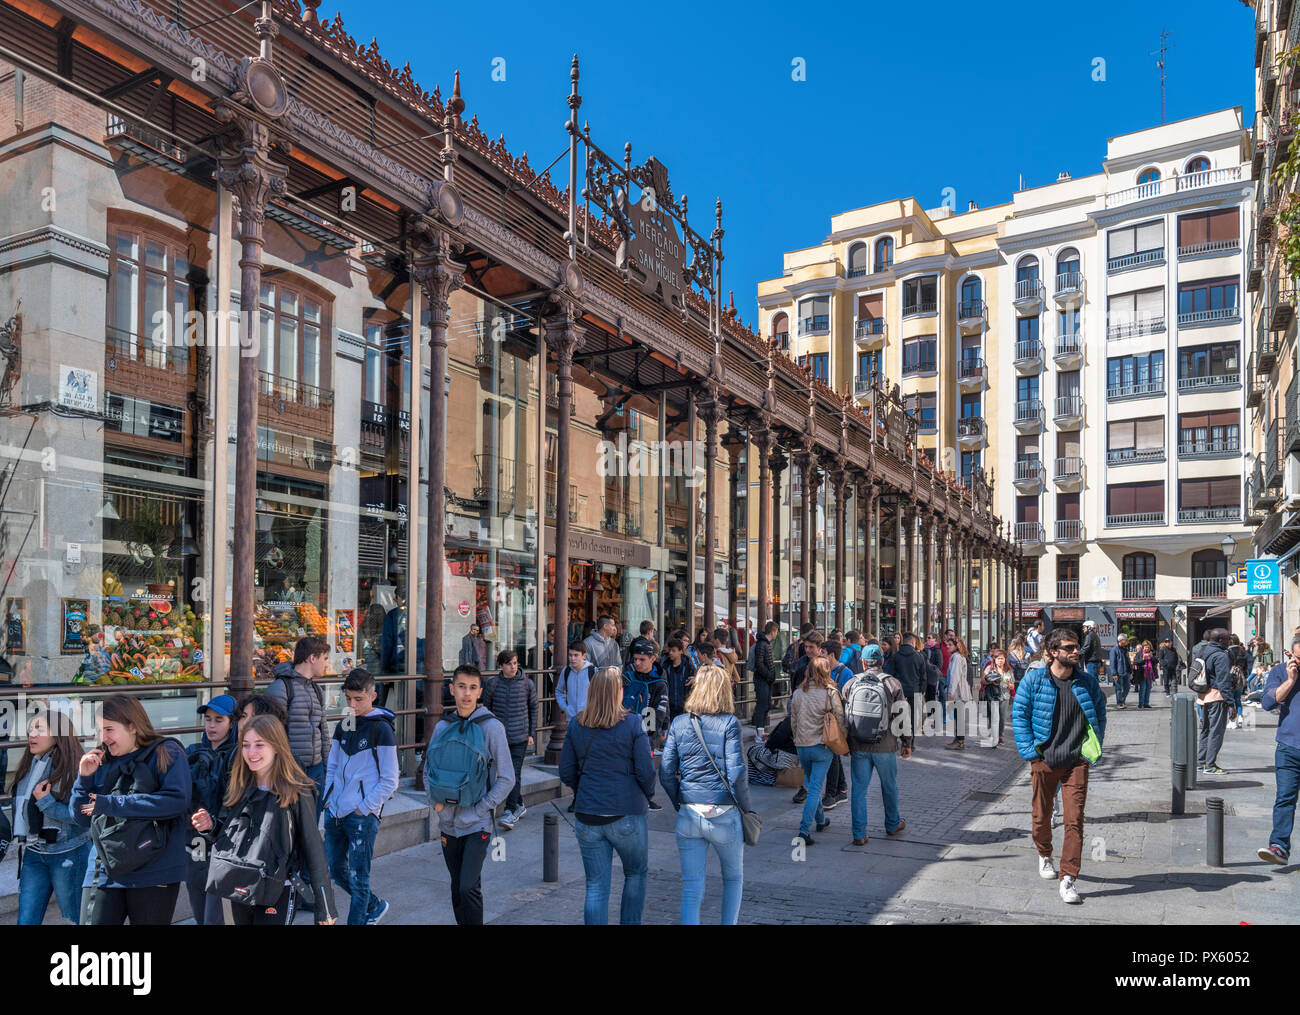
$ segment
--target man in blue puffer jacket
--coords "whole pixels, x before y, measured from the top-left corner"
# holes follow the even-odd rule
[[[1032,764],[1032,837],[1039,855],[1039,874],[1046,879],[1058,877],[1052,863],[1052,837],[1051,818],[1055,793],[1061,789],[1065,817],[1058,890],[1063,901],[1074,904],[1080,901],[1075,883],[1081,867],[1084,817],[1090,764],[1100,760],[1100,745],[1104,740],[1106,720],[1105,697],[1097,680],[1078,664],[1079,638],[1074,631],[1057,627],[1048,637],[1045,648],[1047,665],[1034,665],[1017,687],[1012,710],[1012,722],[1018,753]],[[1095,753],[1090,734],[1095,733]]]

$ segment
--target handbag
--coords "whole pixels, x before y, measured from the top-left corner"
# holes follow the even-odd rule
[[[832,694],[838,694],[834,689],[828,688],[827,703],[828,707],[823,719],[823,744],[839,757],[849,754],[849,746],[844,733],[834,715],[830,706]]]
[[[718,765],[707,745],[697,716],[691,712],[690,719],[696,735],[716,773],[723,783],[741,815],[743,839],[746,845],[757,845],[762,829],[762,818],[757,812],[744,810],[737,799],[728,780]]]

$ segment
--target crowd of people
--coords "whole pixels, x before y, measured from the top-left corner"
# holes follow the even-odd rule
[[[1136,689],[1139,709],[1149,708],[1152,684],[1174,693],[1184,679],[1198,697],[1198,771],[1217,775],[1224,733],[1247,705],[1279,710],[1274,830],[1260,858],[1286,864],[1300,778],[1300,733],[1289,707],[1300,664],[1300,629],[1281,662],[1259,638],[1244,646],[1224,629],[1210,630],[1183,661],[1169,640],[1102,647],[1093,622],[1046,632],[1041,620],[1023,634],[973,653],[953,629],[917,636],[802,628],[777,660],[778,624],[739,644],[733,630],[673,631],[661,645],[648,621],[622,645],[614,617],[600,617],[584,639],[571,641],[554,685],[557,720],[567,726],[558,763],[586,880],[585,923],[607,923],[615,852],[622,867],[621,923],[641,922],[648,874],[648,817],[659,790],[675,810],[682,924],[699,923],[710,847],[720,860],[723,924],[738,923],[744,882],[744,849],[762,830],[749,789],[797,772],[798,849],[811,848],[832,824],[829,812],[849,800],[852,847],[867,845],[869,785],[879,779],[886,836],[905,833],[898,771],[928,737],[952,735],[946,750],[965,751],[972,738],[995,750],[1005,743],[1008,714],[1016,750],[1031,766],[1033,839],[1041,877],[1058,879],[1062,901],[1076,904],[1089,771],[1103,757],[1109,681],[1119,711]],[[371,886],[371,863],[384,805],[398,787],[395,714],[377,706],[375,677],[358,667],[342,681],[347,711],[331,733],[320,683],[329,657],[324,639],[305,636],[265,690],[238,701],[223,693],[200,707],[203,735],[188,749],[155,729],[137,697],[116,693],[103,701],[92,750],[85,750],[63,702],[48,702],[30,727],[15,777],[10,838],[18,844],[19,924],[40,924],[52,898],[68,921],[103,925],[171,923],[182,883],[197,924],[283,925],[307,907],[318,924],[336,923],[335,887],[348,897],[347,923],[370,926],[386,919],[391,907]],[[422,761],[425,787],[437,820],[457,924],[483,923],[482,869],[498,829],[512,830],[525,813],[522,766],[539,735],[540,697],[513,649],[497,652],[495,676],[483,673],[484,655],[472,643],[448,681],[452,707],[430,733]],[[736,699],[746,675],[752,683],[756,742],[747,752]],[[789,680],[786,715],[767,729],[780,681]],[[1063,810],[1064,840],[1058,863],[1053,857],[1053,812]]]

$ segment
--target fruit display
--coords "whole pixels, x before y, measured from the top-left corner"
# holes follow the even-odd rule
[[[202,622],[188,605],[174,606],[170,601],[158,598],[122,600],[109,598],[105,600],[102,626],[93,625],[90,648],[73,682],[101,685],[149,684],[203,681]]]
[[[325,637],[328,633],[328,624],[325,617],[316,606],[310,603],[301,603],[294,606],[300,622],[308,634]]]

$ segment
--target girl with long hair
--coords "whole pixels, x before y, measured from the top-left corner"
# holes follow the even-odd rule
[[[971,686],[969,670],[968,649],[960,637],[954,633],[948,639],[952,652],[950,657],[947,675],[948,679],[948,699],[954,703],[955,739],[945,747],[950,750],[959,750],[965,748],[965,738],[963,731],[968,723],[958,714],[965,708],[965,703],[974,699],[975,695]]]
[[[98,723],[100,745],[81,757],[69,804],[79,826],[89,827],[96,854],[86,872],[81,923],[91,925],[170,925],[181,882],[186,877],[188,838],[183,822],[191,803],[191,775],[181,743],[157,733],[138,699],[126,694],[114,694],[103,702]]]
[[[560,775],[562,782],[574,789],[575,833],[583,861],[586,884],[584,924],[607,925],[613,854],[617,851],[624,875],[619,922],[626,925],[641,924],[648,870],[648,802],[654,792],[654,768],[641,717],[624,709],[622,671],[610,666],[599,671],[589,683],[585,708],[570,721],[561,752]]]
[[[739,720],[735,715],[731,679],[719,666],[705,666],[697,672],[686,706],[686,713],[673,719],[660,764],[659,779],[678,812],[676,835],[683,880],[681,915],[682,925],[698,925],[705,886],[708,851],[710,844],[720,859],[723,883],[721,924],[737,924],[743,887],[743,839],[742,810],[749,810],[748,773]]]
[[[76,925],[80,920],[84,878],[91,844],[89,832],[78,824],[69,804],[83,751],[70,717],[46,702],[36,702],[27,729],[27,743],[17,768],[13,789],[13,820],[14,840],[18,845],[19,891],[17,924],[22,925],[41,925],[52,894],[56,898],[62,916]]]
[[[331,925],[336,921],[336,910],[322,839],[317,827],[315,782],[306,775],[293,757],[283,725],[271,715],[257,715],[241,727],[239,745],[220,815],[216,819],[204,808],[192,816],[193,828],[214,842],[208,892],[221,895],[219,854],[238,851],[250,839],[244,834],[270,819],[278,825],[277,837],[287,859],[286,873],[296,870],[308,871],[315,896],[315,914],[318,924]],[[247,902],[231,899],[231,919],[235,925],[274,926],[292,924],[297,902],[292,878],[286,875],[275,897]],[[269,862],[269,855],[248,858]]]
[[[842,734],[845,728],[843,701],[832,677],[830,661],[819,656],[808,666],[804,679],[791,698],[790,713],[795,744],[806,776],[806,795],[798,833],[806,845],[813,844],[812,830],[814,823],[818,834],[831,824],[822,807],[824,786],[830,766],[837,757],[825,743],[825,718],[828,713],[833,716]]]

